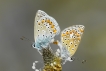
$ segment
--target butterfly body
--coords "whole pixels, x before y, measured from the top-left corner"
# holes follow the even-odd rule
[[[50,44],[48,43],[52,43],[54,41],[54,37],[60,33],[60,29],[58,24],[55,19],[44,12],[45,11],[38,10],[37,14],[36,12],[34,27],[34,34],[35,44],[34,42],[35,48],[37,48],[39,50],[43,49],[41,48],[45,48]]]

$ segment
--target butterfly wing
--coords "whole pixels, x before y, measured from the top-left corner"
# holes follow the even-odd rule
[[[34,29],[34,35],[35,43],[35,47],[39,48],[43,47],[47,47],[49,44],[49,43],[53,42],[55,35],[58,35],[60,33],[60,29],[58,24],[54,18],[46,14],[44,11],[38,10],[38,11],[35,18]],[[40,17],[38,17],[39,14]],[[40,12],[42,13],[39,13]]]
[[[36,35],[36,33],[38,21],[41,17],[48,16],[44,11],[40,10],[38,10],[35,17],[34,26],[34,35]],[[34,36],[34,40],[36,37],[37,36]]]
[[[69,27],[63,30],[61,34],[61,41],[63,48],[65,48],[68,52],[71,58],[72,55],[73,56],[76,51],[81,40],[81,36],[82,36],[84,30],[84,26],[82,25],[76,25]]]

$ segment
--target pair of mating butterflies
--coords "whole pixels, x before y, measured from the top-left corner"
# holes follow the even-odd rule
[[[60,28],[56,20],[52,17],[48,15],[48,14],[41,10],[38,10],[35,17],[34,28],[34,37],[35,43],[34,41],[33,47],[37,49],[39,51],[43,49],[43,48],[47,48],[48,47],[50,43],[55,43],[61,48],[57,51],[60,55],[60,56],[62,59],[70,61],[71,60],[70,57],[72,57],[76,51],[81,40],[82,35],[84,31],[84,26],[82,25],[74,25],[70,27],[64,29],[61,33],[61,41],[59,42],[60,41],[55,42],[54,39],[55,36],[60,34]]]

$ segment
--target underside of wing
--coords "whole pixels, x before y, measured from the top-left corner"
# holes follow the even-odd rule
[[[35,17],[34,26],[34,40],[36,37],[35,36],[37,28],[38,21],[43,17],[46,16],[48,16],[44,11],[40,10],[38,10]]]
[[[41,14],[40,12],[41,16],[42,14],[43,16],[39,18],[37,17],[35,17],[34,30],[34,35],[35,43],[39,43],[37,44],[36,45],[39,46],[41,45],[41,46],[44,46],[42,45],[47,46],[49,43],[53,42],[55,35],[58,35],[60,33],[60,29],[58,24],[54,18],[48,15],[44,12],[42,11],[44,13]],[[38,12],[37,15],[39,14]],[[39,44],[41,44],[39,45],[38,44]]]
[[[61,34],[61,42],[63,46],[63,48],[67,48],[66,49],[70,54],[70,56],[73,56],[76,51],[81,40],[81,36],[82,36],[84,30],[84,26],[82,25],[75,25],[70,27],[69,27],[63,30]]]

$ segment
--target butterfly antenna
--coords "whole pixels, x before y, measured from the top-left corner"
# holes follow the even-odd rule
[[[23,35],[20,39],[26,41],[28,41],[32,43],[34,42],[24,36]]]
[[[88,61],[85,59],[78,58],[76,57],[72,57],[72,61],[73,59],[79,61],[83,64]]]

